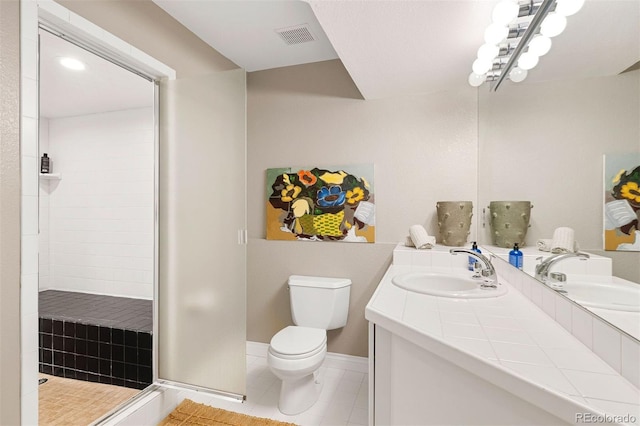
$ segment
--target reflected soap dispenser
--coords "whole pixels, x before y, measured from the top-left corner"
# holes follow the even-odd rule
[[[468,268],[470,271],[474,271],[474,265],[477,261],[478,260],[473,257],[469,256],[468,259]],[[477,252],[477,253],[481,253],[481,251],[478,247],[476,241],[472,242],[472,246],[471,250]]]
[[[509,253],[509,263],[517,268],[522,270],[523,268],[523,254],[519,249],[518,243],[515,243],[513,248]]]

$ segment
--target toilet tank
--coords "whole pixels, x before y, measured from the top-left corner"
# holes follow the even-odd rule
[[[293,275],[288,280],[292,318],[295,325],[330,330],[346,326],[348,314],[351,280],[343,278],[333,278]]]

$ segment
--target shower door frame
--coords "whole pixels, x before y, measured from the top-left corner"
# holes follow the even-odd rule
[[[159,349],[158,344],[158,336],[159,244],[160,153],[160,79],[175,80],[176,74],[174,70],[154,58],[138,51],[133,47],[122,41],[88,21],[76,21],[69,17],[75,14],[57,3],[44,2],[38,4],[36,15],[23,19],[23,24],[41,27],[93,53],[154,83],[154,252],[153,283],[154,289],[153,312],[153,352],[152,356],[153,384],[140,392],[137,396],[109,414],[98,420],[98,425],[105,422],[142,400],[152,392],[166,387],[189,388],[238,400],[243,400],[245,396],[161,379],[159,375],[158,360]],[[33,368],[38,369],[38,364],[27,363],[22,359],[22,374]],[[37,326],[34,331],[26,327],[22,334],[28,338],[35,333],[36,340],[38,331]],[[34,409],[21,397],[21,409],[23,413]],[[133,55],[126,49],[127,45],[137,54]],[[38,144],[37,134],[35,140],[26,142]],[[37,104],[37,99],[27,99]],[[20,0],[23,2],[32,0]],[[39,91],[39,84],[36,96]]]
[[[153,160],[154,170],[153,174],[154,184],[153,195],[154,199],[153,206],[153,282],[153,335],[157,336],[158,324],[158,288],[159,266],[158,260],[159,256],[159,196],[160,192],[159,181],[159,156],[160,142],[159,119],[160,115],[159,102],[159,78],[175,79],[175,72],[167,67],[174,74],[158,72],[152,76],[148,71],[144,71],[132,63],[128,63],[127,58],[133,61],[133,58],[125,52],[120,52],[120,58],[116,58],[109,48],[101,45],[100,40],[90,39],[76,33],[68,27],[74,23],[61,22],[47,14],[43,17],[39,12],[38,19],[38,29],[48,32],[86,51],[141,77],[153,84],[153,127],[154,147]],[[152,343],[152,375],[153,383],[147,388],[155,388],[158,382],[158,351],[157,338],[153,338]],[[146,391],[142,390],[133,400],[138,400]],[[111,418],[114,413],[108,413],[103,419]],[[38,76],[38,93],[40,93],[40,80]],[[40,55],[40,44],[38,40],[38,58]],[[39,77],[39,66],[37,72]],[[39,131],[37,138],[39,142]]]

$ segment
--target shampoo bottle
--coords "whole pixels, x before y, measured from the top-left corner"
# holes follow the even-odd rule
[[[509,263],[517,268],[522,270],[523,266],[523,253],[520,251],[517,243],[515,243],[514,246],[513,251],[512,249],[509,253]]]
[[[469,256],[468,259],[468,268],[470,271],[474,271],[474,264],[478,261],[473,257]],[[477,243],[474,241],[473,243],[472,241],[472,246],[471,250],[477,252],[477,253],[481,253],[481,250],[477,247]]]
[[[41,158],[41,168],[40,172],[44,174],[46,174],[50,173],[50,159],[47,154],[45,152]]]

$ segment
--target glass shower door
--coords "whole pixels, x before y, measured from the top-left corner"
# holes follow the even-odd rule
[[[239,396],[245,395],[246,357],[246,133],[246,84],[244,70],[232,70],[209,75],[160,82],[159,241],[157,303],[157,380],[191,385]]]

